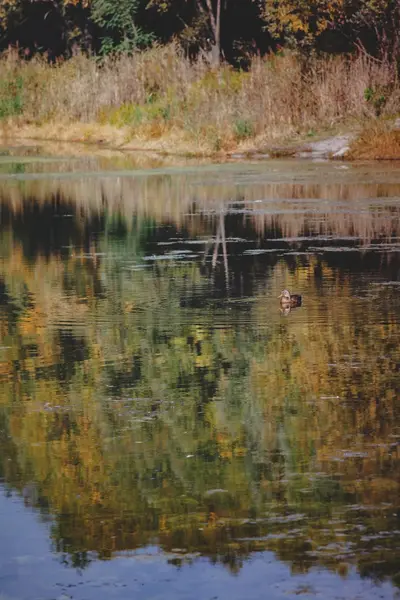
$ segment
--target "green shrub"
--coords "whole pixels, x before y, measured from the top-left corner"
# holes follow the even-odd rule
[[[248,119],[239,118],[235,121],[234,126],[234,133],[237,140],[241,140],[249,138],[254,135],[254,127],[252,122]]]
[[[22,77],[18,76],[12,79],[0,79],[0,119],[1,119],[22,114],[23,110],[23,101],[22,97],[23,87],[23,82]]]
[[[387,97],[384,89],[380,87],[367,87],[364,91],[364,97],[367,102],[372,106],[375,112],[376,116],[380,116],[381,113],[387,101]]]
[[[132,103],[125,103],[119,107],[108,110],[103,108],[99,115],[99,121],[103,123],[107,122],[118,127],[129,126],[137,126],[145,122],[157,121],[169,121],[171,118],[171,106],[168,104],[161,104],[156,101],[140,105]]]

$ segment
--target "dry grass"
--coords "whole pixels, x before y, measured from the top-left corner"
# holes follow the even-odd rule
[[[364,160],[400,160],[400,130],[392,128],[391,124],[384,122],[377,122],[365,127],[352,146],[349,157],[353,159]]]
[[[255,60],[249,72],[238,72],[226,65],[215,71],[202,61],[190,62],[175,45],[164,47],[157,47],[130,57],[110,58],[102,62],[81,55],[51,66],[39,57],[27,63],[8,51],[0,60],[0,120],[4,129],[31,137],[52,137],[85,141],[103,141],[110,144],[191,150],[197,152],[214,152],[263,146],[272,142],[375,117],[377,113],[395,113],[400,93],[391,66],[378,64],[364,56],[354,58],[334,57],[305,61],[292,54]]]

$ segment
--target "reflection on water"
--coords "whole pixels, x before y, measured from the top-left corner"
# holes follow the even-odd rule
[[[323,593],[335,597],[392,597],[400,583],[400,343],[400,171],[386,167],[371,173],[364,168],[321,164],[272,162],[267,165],[228,165],[189,171],[168,170],[150,175],[143,172],[87,177],[0,177],[0,476],[6,494],[20,496],[26,508],[40,514],[54,554],[68,566],[90,571],[102,559],[114,558],[107,569],[118,573],[123,561],[148,556],[155,574],[161,550],[173,570],[180,566],[186,574],[182,598],[194,597],[187,565],[201,564],[203,574],[215,563],[241,580],[206,592],[224,599],[229,587],[258,580],[254,565],[266,564],[272,581],[274,573],[293,582],[283,590],[248,592],[247,597],[316,596],[319,579],[298,580],[320,568],[332,578]],[[282,315],[277,297],[284,287],[303,296],[303,306]],[[26,594],[26,583],[7,588],[11,565],[0,567],[6,593]],[[167,593],[161,578],[152,593]],[[15,526],[12,544],[25,534]],[[54,597],[54,581],[42,597]],[[362,591],[351,586],[363,577]],[[9,505],[0,511],[3,516],[14,511]],[[0,541],[0,556],[8,554]],[[151,597],[137,589],[138,597]]]

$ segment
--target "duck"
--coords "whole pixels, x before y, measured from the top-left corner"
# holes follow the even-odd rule
[[[302,302],[302,296],[298,294],[292,294],[286,289],[281,292],[281,293],[279,297],[280,299],[282,308],[293,308],[301,306]]]

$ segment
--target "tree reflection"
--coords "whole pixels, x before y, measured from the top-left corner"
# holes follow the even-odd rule
[[[235,572],[252,551],[273,550],[297,572],[321,564],[342,574],[355,564],[361,574],[380,579],[398,576],[400,437],[398,396],[400,364],[397,287],[373,285],[363,275],[396,278],[399,266],[396,253],[359,251],[302,254],[304,239],[284,241],[280,252],[246,253],[250,239],[256,250],[269,250],[295,222],[278,216],[261,225],[261,216],[243,211],[236,215],[233,203],[206,218],[199,203],[185,205],[175,219],[154,205],[133,216],[105,210],[83,217],[78,204],[51,201],[29,211],[29,225],[20,206],[8,212],[0,235],[0,478],[43,512],[53,514],[52,541],[68,565],[83,569],[95,555],[108,560],[117,551],[130,550],[157,541],[167,551],[182,550],[182,560],[195,552],[221,562]],[[305,299],[302,309],[282,320],[275,292],[286,286],[301,289]],[[363,220],[367,225],[366,249],[373,239],[390,239],[396,226],[371,209]],[[168,253],[169,243],[212,240],[211,261],[205,243],[188,261]],[[332,213],[320,229],[354,234],[354,224]],[[51,217],[67,209],[70,215],[60,241]],[[217,262],[222,247],[223,286],[219,283]],[[47,238],[38,225],[46,211]],[[193,209],[185,220],[181,213],[186,205]]]

